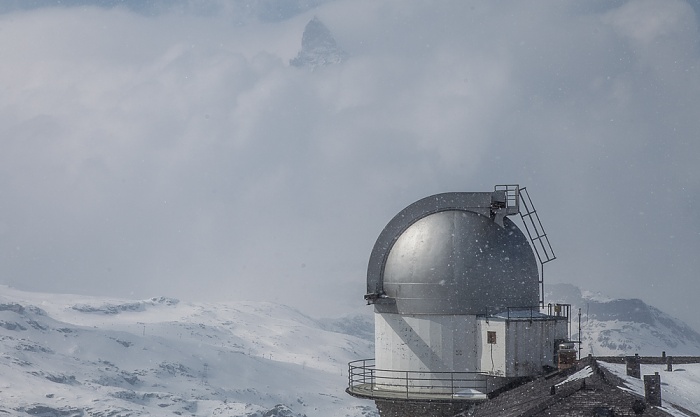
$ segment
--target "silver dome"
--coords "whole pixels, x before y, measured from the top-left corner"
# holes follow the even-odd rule
[[[386,227],[375,244],[368,269],[368,294],[378,312],[395,312],[403,314],[483,314],[500,312],[509,307],[536,306],[539,302],[539,276],[536,258],[527,238],[513,222],[504,217],[502,227],[493,218],[492,193],[446,193],[420,200],[399,213]]]

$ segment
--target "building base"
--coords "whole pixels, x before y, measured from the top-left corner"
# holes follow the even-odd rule
[[[465,401],[449,402],[416,401],[404,400],[380,400],[376,399],[375,403],[379,411],[380,417],[453,417],[462,412],[467,411],[480,402],[469,402]]]

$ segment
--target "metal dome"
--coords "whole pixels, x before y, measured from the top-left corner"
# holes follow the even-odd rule
[[[495,193],[445,193],[422,199],[403,210],[387,225],[375,244],[368,269],[368,300],[373,303],[378,312],[394,312],[402,314],[482,314],[499,312],[509,307],[536,306],[539,301],[539,274],[536,258],[527,238],[514,223],[498,212],[505,209],[498,202],[502,201],[502,195]]]

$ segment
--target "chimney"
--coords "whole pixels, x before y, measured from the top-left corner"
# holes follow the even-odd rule
[[[667,356],[667,369],[665,369],[669,372],[672,372],[673,370],[673,357],[671,356]]]
[[[648,404],[654,406],[662,406],[661,397],[661,380],[660,376],[658,372],[653,375],[644,375],[644,381],[645,399]]]
[[[636,353],[635,356],[625,356],[626,370],[626,375],[639,379],[641,378],[640,363],[639,357]]]

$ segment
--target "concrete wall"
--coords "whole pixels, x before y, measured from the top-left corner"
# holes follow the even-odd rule
[[[453,417],[472,408],[479,403],[455,402],[415,402],[403,400],[377,400],[376,404],[381,417]]]

